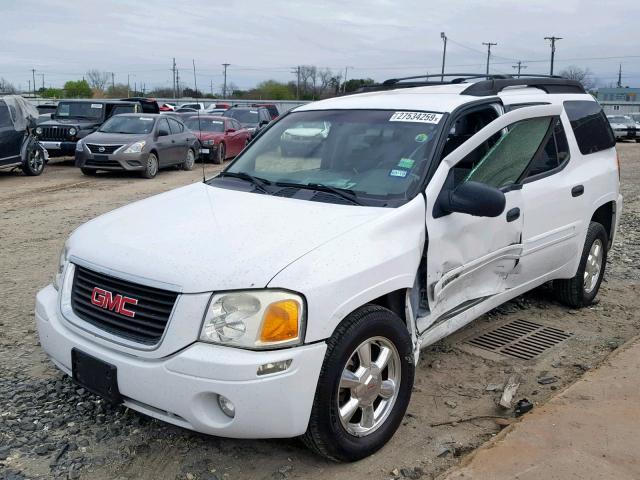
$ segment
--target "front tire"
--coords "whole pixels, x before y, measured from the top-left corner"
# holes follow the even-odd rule
[[[81,167],[81,172],[86,176],[96,176],[97,174],[97,170],[83,167]]]
[[[576,275],[572,279],[554,280],[553,285],[557,298],[563,303],[572,308],[580,308],[590,305],[598,293],[605,271],[607,256],[608,235],[604,227],[599,223],[591,221],[589,225],[581,258]]]
[[[318,454],[335,461],[355,461],[371,455],[386,444],[400,425],[410,400],[415,370],[412,341],[404,322],[391,311],[377,305],[366,305],[350,315],[341,323],[328,341],[328,345],[317,388],[307,431],[302,438],[305,444]]]
[[[28,149],[26,153],[27,157],[23,163],[21,167],[24,174],[28,176],[39,176],[44,170],[45,162],[45,158],[43,153],[41,149],[34,145],[31,145]]]
[[[141,174],[143,178],[150,179],[154,178],[157,175],[159,166],[157,157],[154,153],[150,153],[148,157],[147,162],[145,166],[145,170],[143,170]]]

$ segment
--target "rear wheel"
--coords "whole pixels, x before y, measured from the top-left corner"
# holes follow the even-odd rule
[[[193,150],[189,149],[187,153],[186,159],[182,165],[182,169],[188,171],[193,169],[194,168],[195,160],[195,154]]]
[[[402,320],[389,310],[375,305],[367,305],[348,316],[336,330],[329,341],[315,396],[308,428],[303,438],[306,445],[320,455],[336,461],[354,461],[371,455],[387,443],[400,425],[410,399],[415,371],[411,338]]]
[[[217,150],[216,156],[214,160],[215,165],[216,164],[223,164],[226,157],[226,150],[225,145],[224,143],[220,143]]]
[[[599,290],[605,270],[607,255],[608,236],[604,227],[599,223],[591,221],[589,226],[581,258],[576,275],[570,279],[554,280],[553,285],[556,295],[560,301],[573,308],[578,308],[587,306],[593,302]]]
[[[83,167],[81,167],[81,171],[84,175],[89,176],[94,176],[98,173],[97,172],[95,169],[91,169]]]
[[[23,163],[21,167],[24,174],[30,176],[38,176],[43,172],[45,164],[45,160],[44,155],[41,149],[36,146],[32,144],[27,149],[26,155],[27,157]]]
[[[148,157],[147,162],[145,166],[145,170],[141,173],[143,177],[149,179],[153,178],[157,175],[158,171],[158,158],[154,153],[150,153]]]

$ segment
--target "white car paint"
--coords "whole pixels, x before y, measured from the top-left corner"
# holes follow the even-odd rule
[[[43,348],[60,368],[70,373],[70,349],[74,347],[118,366],[118,384],[127,406],[169,422],[206,433],[235,437],[282,437],[299,435],[305,431],[326,346],[325,341],[351,311],[388,293],[401,291],[406,300],[407,323],[417,350],[458,329],[486,311],[550,279],[574,276],[589,220],[599,206],[615,201],[617,223],[621,207],[614,149],[581,156],[561,103],[566,99],[592,99],[587,95],[548,95],[534,88],[521,87],[504,90],[496,99],[507,105],[531,102],[549,104],[518,109],[499,117],[443,159],[423,194],[394,209],[321,203],[276,197],[195,184],[128,205],[82,225],[70,236],[62,286],[59,292],[49,285],[37,295],[36,320]],[[503,217],[483,218],[460,214],[434,218],[433,206],[450,169],[485,139],[520,119],[560,115],[573,156],[562,173],[507,193],[507,209],[518,206],[524,212],[520,219],[505,227]],[[306,331],[303,345],[286,349],[256,352],[197,342],[203,316],[212,292],[266,287],[293,290],[306,298]],[[144,285],[180,292],[163,339],[157,346],[146,347],[104,332],[77,317],[69,304],[75,264]],[[302,106],[295,110],[356,109],[422,110],[449,113],[479,98],[461,94],[468,83],[378,92],[335,98]],[[429,312],[420,314],[410,303],[427,240],[427,279]],[[263,378],[256,377],[257,366],[281,360],[293,360],[289,370]],[[229,397],[237,406],[237,416],[231,421],[215,406],[218,393]],[[567,204],[573,184],[583,184],[586,192],[575,203]]]

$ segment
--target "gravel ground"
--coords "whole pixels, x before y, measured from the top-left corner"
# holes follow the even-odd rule
[[[513,416],[496,408],[501,386],[512,373],[523,379],[516,397],[542,403],[603,361],[612,350],[640,333],[640,270],[636,267],[640,259],[640,144],[619,144],[625,210],[597,305],[581,310],[569,310],[555,302],[548,288],[541,288],[488,313],[463,330],[424,351],[416,372],[415,391],[404,423],[388,446],[372,457],[351,465],[332,464],[309,453],[297,440],[242,441],[205,436],[166,424],[121,407],[111,407],[73,383],[53,367],[39,346],[32,316],[35,293],[51,280],[57,254],[66,237],[77,226],[99,214],[144,197],[199,180],[201,172],[166,171],[150,182],[118,173],[85,178],[67,161],[53,160],[43,176],[29,179],[16,173],[0,172],[0,235],[3,247],[0,257],[0,289],[5,300],[0,306],[0,478],[184,479],[303,478],[340,479],[434,478],[501,429],[493,419],[466,421],[469,417],[486,415]],[[515,360],[468,347],[466,338],[517,318],[561,328],[573,334],[569,339],[533,361]],[[208,166],[209,175],[218,167]]]

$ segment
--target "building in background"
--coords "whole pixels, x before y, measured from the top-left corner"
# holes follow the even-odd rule
[[[640,113],[640,88],[618,87],[612,88],[599,88],[596,94],[596,98],[602,106],[606,114],[610,114],[617,113],[621,114],[630,113]]]

